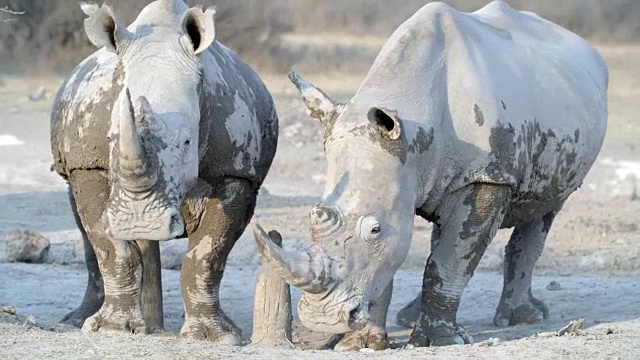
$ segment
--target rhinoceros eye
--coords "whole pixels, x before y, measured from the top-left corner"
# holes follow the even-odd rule
[[[366,216],[361,219],[360,226],[360,231],[359,229],[360,234],[365,240],[369,242],[373,241],[377,241],[381,232],[381,226],[378,220],[373,216]]]

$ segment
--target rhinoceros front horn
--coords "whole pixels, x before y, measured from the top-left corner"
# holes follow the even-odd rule
[[[316,247],[311,247],[308,251],[296,252],[291,252],[284,250],[275,244],[274,240],[281,235],[275,231],[271,231],[268,235],[260,225],[256,225],[254,231],[254,236],[256,240],[258,249],[264,259],[274,271],[278,273],[282,278],[290,284],[306,292],[313,293],[320,293],[325,291],[337,280],[331,275],[332,261],[326,254]]]
[[[143,145],[136,130],[135,117],[129,91],[127,88],[125,103],[120,109],[119,126],[119,140],[118,175],[121,185],[128,190],[133,191],[143,191],[147,190],[153,186],[157,179],[156,172],[151,167],[145,154]],[[146,99],[140,100],[146,103]]]

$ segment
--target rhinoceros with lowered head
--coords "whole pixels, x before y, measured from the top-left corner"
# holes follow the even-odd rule
[[[460,12],[442,3],[430,3],[419,10],[390,36],[354,96],[346,103],[337,102],[293,72],[289,77],[298,88],[310,115],[324,123],[324,147],[328,164],[325,191],[319,204],[310,211],[311,246],[303,251],[286,251],[273,245],[262,228],[256,226],[256,237],[261,253],[286,280],[304,291],[297,310],[304,326],[315,330],[344,335],[337,349],[387,347],[385,324],[394,275],[409,252],[416,214],[433,223],[431,253],[427,263],[413,331],[409,341],[416,346],[445,345],[472,341],[456,320],[460,298],[486,248],[499,228],[515,228],[505,251],[503,292],[493,321],[498,327],[538,321],[547,316],[547,307],[531,294],[532,271],[555,217],[571,193],[578,189],[600,151],[607,125],[608,70],[602,58],[590,44],[573,33],[534,14],[513,9],[499,0],[471,13]]]
[[[271,165],[277,146],[278,121],[272,98],[256,73],[230,50],[215,40],[214,9],[187,8],[183,0],[158,0],[147,5],[128,28],[123,25],[108,6],[82,4],[85,30],[91,42],[101,48],[78,65],[60,89],[54,102],[51,120],[51,142],[54,161],[53,169],[69,182],[71,205],[84,238],[89,281],[82,305],[64,319],[88,331],[121,330],[142,333],[163,325],[158,242],[186,236],[190,240],[181,273],[181,289],[184,302],[185,318],[181,333],[185,336],[235,344],[240,342],[239,330],[220,308],[219,288],[228,254],[252,217],[258,191]]]

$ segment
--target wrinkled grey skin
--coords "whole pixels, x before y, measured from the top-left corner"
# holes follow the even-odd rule
[[[236,345],[240,340],[239,330],[220,308],[218,292],[227,255],[253,215],[257,192],[268,172],[277,146],[278,120],[272,99],[259,77],[230,50],[215,41],[214,11],[188,7],[180,0],[158,0],[145,7],[133,24],[125,29],[106,6],[81,5],[86,14],[85,29],[90,40],[101,49],[79,64],[58,92],[51,116],[51,142],[54,161],[53,169],[69,182],[72,206],[85,240],[89,282],[82,305],[64,319],[86,331],[113,330],[146,333],[153,327],[162,327],[162,313],[158,245],[156,241],[169,240],[185,235],[189,237],[189,247],[181,271],[181,285],[185,308],[185,321],[181,334]]]
[[[272,245],[259,227],[256,237],[260,250],[275,271],[305,292],[297,307],[303,324],[311,329],[346,334],[336,349],[378,348],[386,346],[385,318],[392,278],[406,256],[411,242],[415,214],[433,222],[431,255],[426,266],[422,293],[410,342],[416,346],[445,345],[472,341],[455,320],[460,298],[483,253],[499,228],[515,228],[505,252],[504,290],[494,321],[499,326],[538,321],[548,314],[545,305],[531,295],[531,275],[554,217],[570,194],[578,189],[600,150],[606,130],[608,71],[601,57],[586,41],[562,28],[531,13],[515,11],[503,2],[494,2],[473,13],[462,13],[442,3],[429,3],[398,28],[384,46],[354,97],[347,104],[339,104],[294,73],[290,75],[311,115],[325,124],[324,146],[328,162],[327,181],[323,199],[310,213],[312,246],[303,252],[286,252]]]

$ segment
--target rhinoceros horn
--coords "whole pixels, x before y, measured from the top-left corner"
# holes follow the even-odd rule
[[[256,240],[258,249],[265,260],[273,270],[279,274],[282,278],[290,284],[308,293],[321,293],[329,289],[331,285],[336,282],[331,270],[333,260],[326,255],[322,250],[314,246],[306,251],[296,252],[292,252],[286,251],[275,245],[270,236],[280,236],[274,231],[268,235],[260,225],[256,225],[254,231],[254,236]]]
[[[310,116],[319,120],[328,128],[332,126],[338,114],[345,105],[336,102],[320,89],[298,75],[295,71],[291,71],[288,76],[290,80],[297,88],[307,109],[307,114]]]
[[[152,169],[151,165],[146,157],[143,145],[136,129],[135,117],[129,91],[127,88],[125,104],[120,110],[119,127],[119,155],[118,159],[119,169],[117,173],[121,184],[124,188],[130,191],[137,192],[145,191],[151,188],[157,181],[156,171]],[[147,100],[143,98],[138,101],[146,104]]]

